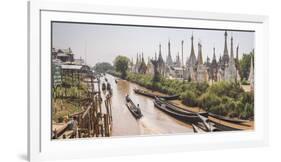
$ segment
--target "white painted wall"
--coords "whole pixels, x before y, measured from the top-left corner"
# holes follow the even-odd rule
[[[141,7],[179,9],[201,11],[226,12],[237,13],[266,15],[270,16],[270,53],[266,54],[270,57],[270,67],[269,71],[270,79],[270,104],[267,108],[270,112],[270,146],[263,148],[233,149],[229,150],[209,151],[178,153],[159,155],[153,155],[120,157],[96,159],[93,161],[105,162],[114,161],[130,162],[159,161],[214,161],[218,162],[261,161],[280,161],[281,139],[281,131],[279,114],[281,114],[280,97],[281,66],[281,54],[280,50],[281,28],[281,12],[280,5],[277,0],[246,0],[210,0],[172,0],[168,1],[160,0],[105,0],[101,1],[97,0],[80,0],[80,2],[99,4],[127,6],[137,6]],[[0,18],[1,22],[0,31],[0,59],[1,72],[0,83],[1,105],[0,128],[1,126],[0,137],[0,161],[11,161],[16,162],[26,160],[27,130],[27,103],[26,99],[27,89],[27,31],[27,4],[25,0],[6,0],[1,2],[0,7]],[[74,161],[89,162],[93,160],[88,159]],[[62,2],[68,0],[58,0]]]

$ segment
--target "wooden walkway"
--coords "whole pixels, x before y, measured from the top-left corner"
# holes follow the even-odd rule
[[[89,74],[89,75],[83,78],[82,82],[87,85],[87,98],[83,105],[81,106],[83,110],[81,112],[77,112],[73,114],[69,115],[69,118],[76,118],[77,126],[76,131],[71,128],[73,120],[68,123],[53,123],[52,126],[53,135],[52,136],[53,139],[72,138],[77,138],[100,137],[107,137],[111,136],[112,128],[112,119],[111,100],[111,96],[106,96],[104,101],[106,112],[102,112],[102,106],[103,102],[101,97],[100,88],[100,83],[99,79],[94,76],[93,74]]]

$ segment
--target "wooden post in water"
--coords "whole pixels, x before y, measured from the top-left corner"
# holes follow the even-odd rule
[[[110,119],[110,123],[112,124],[112,111],[111,102],[109,100],[109,105],[108,103],[109,107],[110,112],[109,110],[110,113],[110,117],[109,115]]]
[[[98,118],[99,118],[96,105],[96,102],[94,102],[93,105],[93,109],[95,118],[93,122],[94,122],[94,135],[96,135],[97,137],[99,127],[98,126],[98,120],[99,122]]]
[[[104,114],[104,122],[105,132],[105,136],[108,137],[109,137],[109,127],[108,118],[108,114]]]
[[[90,121],[91,126],[91,130],[89,132],[89,136],[91,136],[94,130],[94,118],[95,120],[94,112],[93,108],[94,110],[93,103],[91,106],[90,114],[92,118]]]
[[[89,109],[88,115],[87,119],[88,118],[87,120],[88,130],[90,133],[91,127],[91,118],[90,111]]]

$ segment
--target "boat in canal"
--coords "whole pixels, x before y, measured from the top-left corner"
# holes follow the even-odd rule
[[[165,95],[156,95],[150,92],[143,90],[135,88],[134,91],[136,94],[144,95],[144,96],[152,98],[159,97],[157,98],[162,98],[168,100],[173,100],[178,99],[179,95],[163,96]]]
[[[194,124],[192,124],[193,132],[196,133],[203,133],[206,132]]]
[[[208,116],[208,113],[206,112],[200,112],[198,113],[190,111],[181,107],[175,105],[171,103],[166,101],[165,99],[161,98],[155,98],[159,101],[157,102],[160,102],[166,105],[166,109],[167,108],[178,113],[190,115],[190,114],[194,115],[198,114],[206,117]]]
[[[113,92],[112,88],[109,90],[108,91],[110,96],[114,95],[113,94]]]
[[[126,105],[129,110],[133,116],[137,119],[139,119],[143,116],[139,107],[136,106],[129,96],[126,96],[126,103],[127,101]]]
[[[222,124],[221,122],[211,121],[208,118],[208,116],[212,116],[214,118],[228,122],[236,124],[240,124],[246,121],[244,120],[240,120],[232,119],[225,117],[216,115],[212,113],[204,112],[202,112],[196,113],[183,108],[177,106],[168,102],[163,99],[159,98],[154,98],[160,103],[165,104],[166,108],[172,111],[176,112],[180,114],[187,115],[193,114],[193,115],[197,114],[200,119],[201,117],[201,123],[204,125],[201,127],[205,128],[203,130],[207,132],[226,131],[231,131],[242,130]]]
[[[111,85],[108,81],[106,88],[109,92],[111,89]]]
[[[218,119],[232,123],[239,124],[247,122],[246,120],[236,119],[231,118],[219,115],[212,113],[209,112],[208,115]]]
[[[154,104],[155,107],[171,116],[177,119],[190,124],[202,122],[201,118],[195,113],[186,114],[180,113],[171,109],[168,108],[165,103],[160,102],[159,99],[160,98],[155,97]]]
[[[102,90],[105,91],[106,89],[106,85],[103,81],[102,86]]]

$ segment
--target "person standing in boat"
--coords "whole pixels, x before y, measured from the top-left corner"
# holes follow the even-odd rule
[[[137,113],[140,114],[141,114],[140,107],[138,103],[137,105]]]
[[[129,96],[130,95],[126,94],[126,101],[129,102]]]
[[[109,93],[107,93],[106,96],[107,101],[109,98],[110,100],[110,96],[111,97]]]

